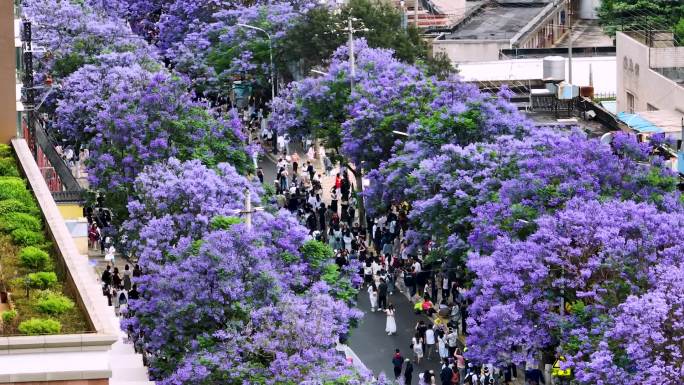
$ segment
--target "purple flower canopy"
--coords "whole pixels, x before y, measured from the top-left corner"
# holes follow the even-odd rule
[[[321,281],[321,271],[309,265],[300,251],[309,238],[307,230],[290,214],[284,211],[273,214],[262,212],[255,215],[252,229],[237,220],[227,227],[218,223],[216,219],[239,216],[247,188],[252,192],[253,204],[258,204],[261,188],[240,175],[229,164],[219,164],[215,171],[197,161],[181,162],[173,159],[147,168],[135,182],[137,199],[128,204],[132,217],[124,224],[128,234],[140,234],[130,242],[145,274],[138,282],[145,300],[131,302],[134,317],[123,321],[123,327],[146,336],[146,342],[151,350],[160,352],[166,359],[152,362],[152,374],[162,383],[177,384],[199,383],[208,379],[221,377],[240,378],[265,376],[269,378],[295,377],[299,381],[332,379],[352,373],[335,351],[338,335],[347,333],[350,322],[359,318],[360,314],[343,301],[332,297],[329,285]],[[188,370],[195,374],[188,378]],[[256,354],[262,359],[250,358]]]

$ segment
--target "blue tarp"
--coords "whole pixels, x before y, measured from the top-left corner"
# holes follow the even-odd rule
[[[641,133],[660,133],[664,132],[663,130],[649,121],[643,118],[637,114],[632,114],[624,112],[620,112],[616,115],[618,119],[626,124],[631,128],[636,130]]]

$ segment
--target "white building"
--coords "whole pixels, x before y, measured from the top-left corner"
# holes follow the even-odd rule
[[[671,33],[624,33],[618,32],[616,57],[617,65],[617,112],[631,112],[665,110],[672,110],[684,116],[684,47],[676,47]]]

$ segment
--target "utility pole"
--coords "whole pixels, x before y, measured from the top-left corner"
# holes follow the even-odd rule
[[[573,42],[572,29],[572,25],[570,25],[569,30],[568,51],[568,83],[572,85],[572,46]]]
[[[354,29],[353,22],[357,20],[350,15],[347,21],[347,28],[343,30],[349,33],[349,42],[350,88],[350,96],[354,88],[354,82],[356,73],[355,64],[354,35],[355,32],[366,32],[370,30],[363,26],[358,29]],[[363,191],[363,185],[362,171],[359,165],[356,166],[353,172],[356,182],[356,188],[358,192],[357,206],[359,219],[359,223],[362,229],[366,227],[365,208],[363,203],[363,199],[360,193]]]
[[[415,0],[414,5],[414,24],[417,29],[418,27],[418,8],[419,0]]]
[[[28,141],[33,153],[34,159],[37,159],[37,145],[35,139],[34,113],[35,103],[35,94],[33,70],[32,24],[30,20],[24,18],[23,23],[23,34],[22,32],[23,48],[24,74],[23,85],[26,94],[27,114],[27,124],[29,135]]]
[[[349,52],[350,70],[350,79],[351,89],[353,90],[355,75],[355,71],[354,42],[353,37],[354,39],[354,31],[352,23],[353,19],[351,16],[348,20],[349,42],[349,46],[350,54]]]
[[[251,192],[249,188],[245,188],[245,209],[239,212],[241,214],[245,214],[245,221],[247,229],[251,231],[252,227],[252,214],[259,211],[263,211],[265,209],[260,206],[252,208],[251,199]]]

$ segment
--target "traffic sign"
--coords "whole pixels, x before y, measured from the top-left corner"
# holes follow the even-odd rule
[[[566,370],[561,369],[561,362],[565,362],[565,358],[561,355],[555,362],[552,368],[552,370],[551,375],[557,377],[567,377],[571,376],[571,370],[570,368],[564,369]]]

